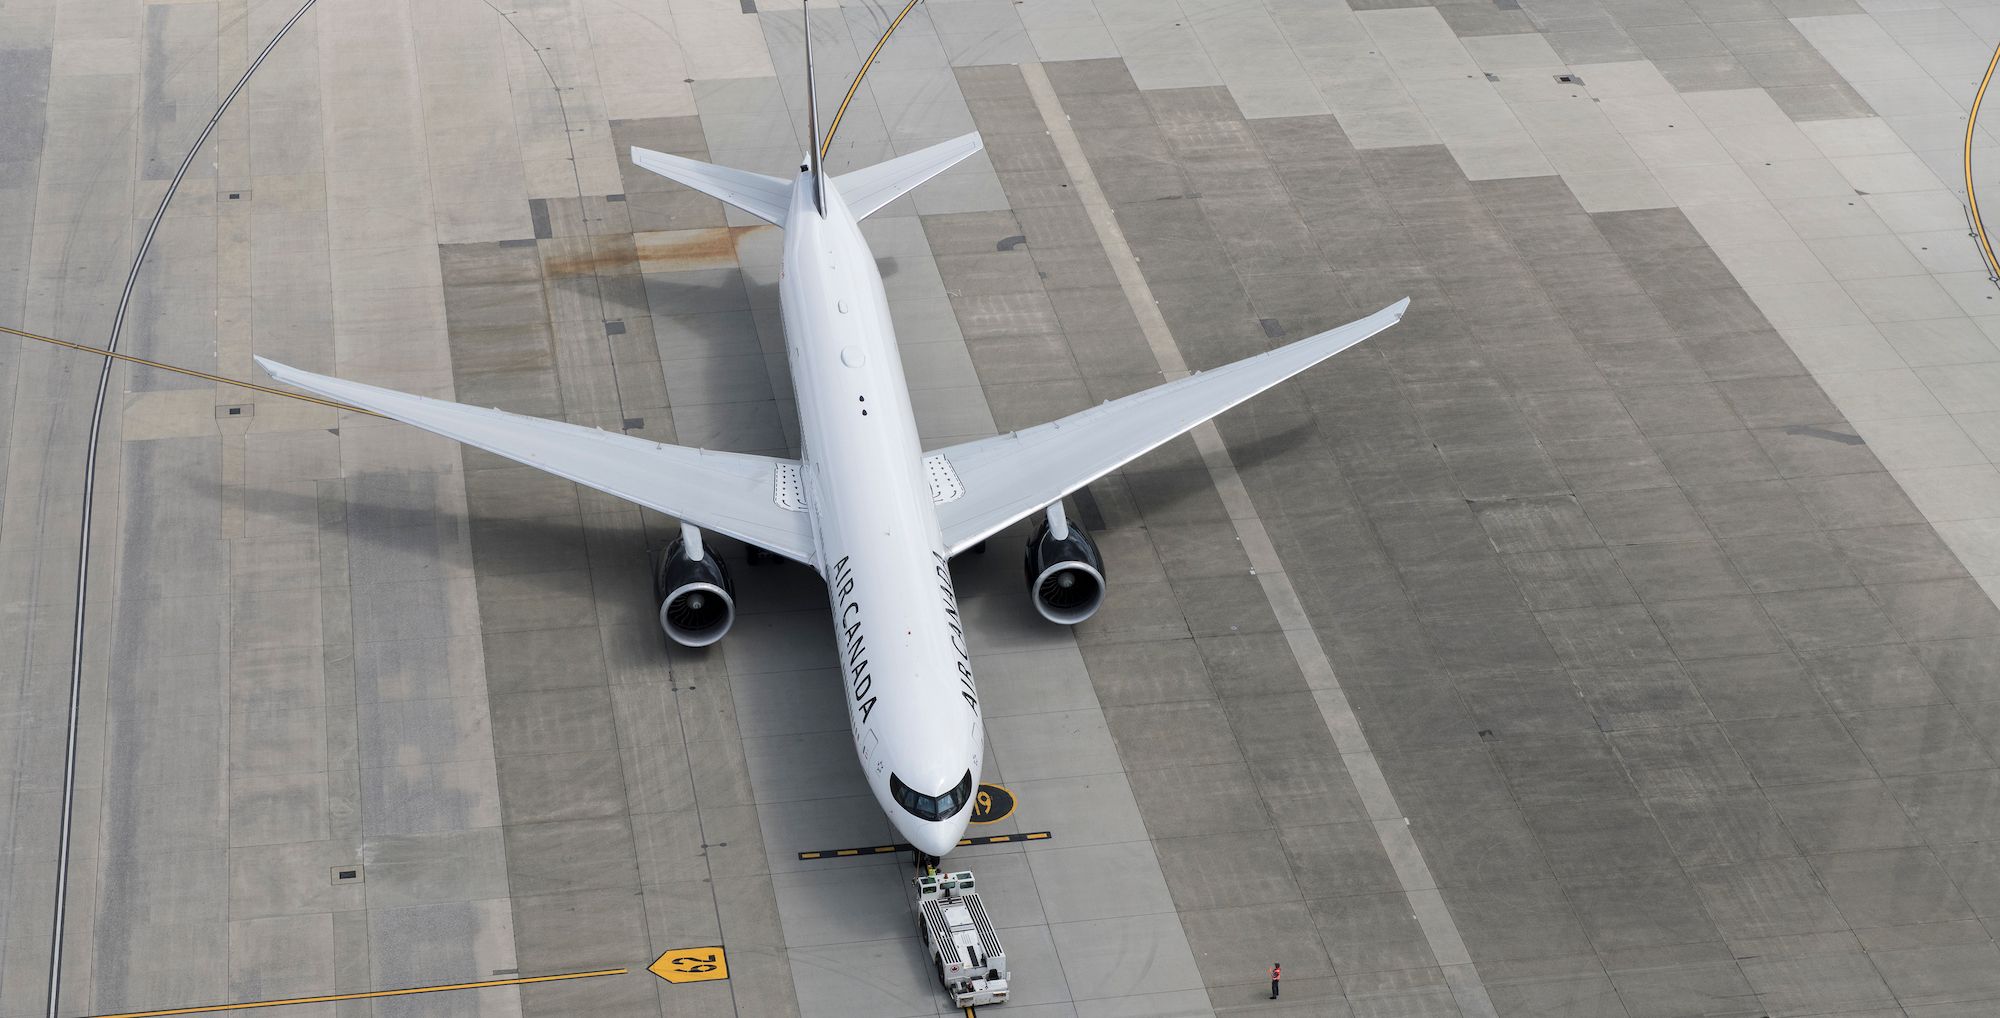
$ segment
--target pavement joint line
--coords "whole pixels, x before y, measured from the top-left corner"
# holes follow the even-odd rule
[[[1282,626],[1289,647],[1302,672],[1422,931],[1464,1018],[1498,1018],[1496,1010],[1383,773],[1294,588],[1275,555],[1274,546],[1213,422],[1198,425],[1191,434],[1240,540],[1252,557],[1253,570]],[[1041,62],[1019,64],[1023,79],[1161,371],[1170,381],[1189,373],[1138,264]],[[1277,568],[1258,567],[1259,560]]]
[[[323,995],[215,1005],[206,1005],[99,1015],[94,1018],[163,1018],[169,1016],[196,1014],[384,998],[574,980],[626,974],[629,969],[617,968],[417,987]]]

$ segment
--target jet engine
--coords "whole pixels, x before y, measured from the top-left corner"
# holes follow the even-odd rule
[[[1102,604],[1106,591],[1103,560],[1099,550],[1086,531],[1067,520],[1060,501],[1048,508],[1046,516],[1026,544],[1025,576],[1029,593],[1038,612],[1052,622],[1074,626],[1091,617]]]
[[[688,647],[704,647],[719,641],[731,628],[734,618],[733,584],[723,561],[705,548],[699,529],[683,524],[683,536],[671,544],[661,562],[655,584],[661,626],[674,641]]]

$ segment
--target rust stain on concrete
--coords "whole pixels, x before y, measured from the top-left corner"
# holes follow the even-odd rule
[[[543,263],[547,277],[629,274],[635,272],[667,272],[736,267],[738,246],[744,236],[773,228],[767,224],[747,226],[636,233],[628,237],[596,237],[589,250],[552,255]]]

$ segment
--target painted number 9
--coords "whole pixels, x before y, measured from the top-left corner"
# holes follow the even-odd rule
[[[970,822],[980,824],[989,824],[1004,819],[1012,813],[1015,807],[1015,800],[1011,792],[1002,786],[991,784],[982,784],[974,795],[974,807]]]

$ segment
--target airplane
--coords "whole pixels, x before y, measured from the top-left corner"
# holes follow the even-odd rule
[[[950,560],[1017,522],[1042,514],[1025,550],[1025,581],[1034,606],[1050,622],[1073,626],[1092,617],[1106,596],[1105,563],[1094,541],[1064,510],[1063,498],[1234,406],[1396,324],[1409,306],[1407,298],[1355,322],[1219,368],[1197,373],[1029,429],[923,452],[881,278],[859,222],[983,148],[977,132],[834,177],[823,167],[808,18],[805,43],[810,145],[797,174],[787,180],[634,147],[632,162],[784,229],[780,292],[787,356],[797,400],[801,455],[786,459],[661,444],[633,436],[429,398],[311,373],[258,357],[266,373],[281,382],[486,450],[679,519],[680,533],[662,555],[655,580],[659,624],[678,644],[702,648],[723,639],[735,617],[734,586],[704,530],[812,567],[826,585],[846,703],[857,753],[873,795],[900,835],[931,861],[945,857],[963,838],[982,771],[983,725],[966,632],[951,578]]]

